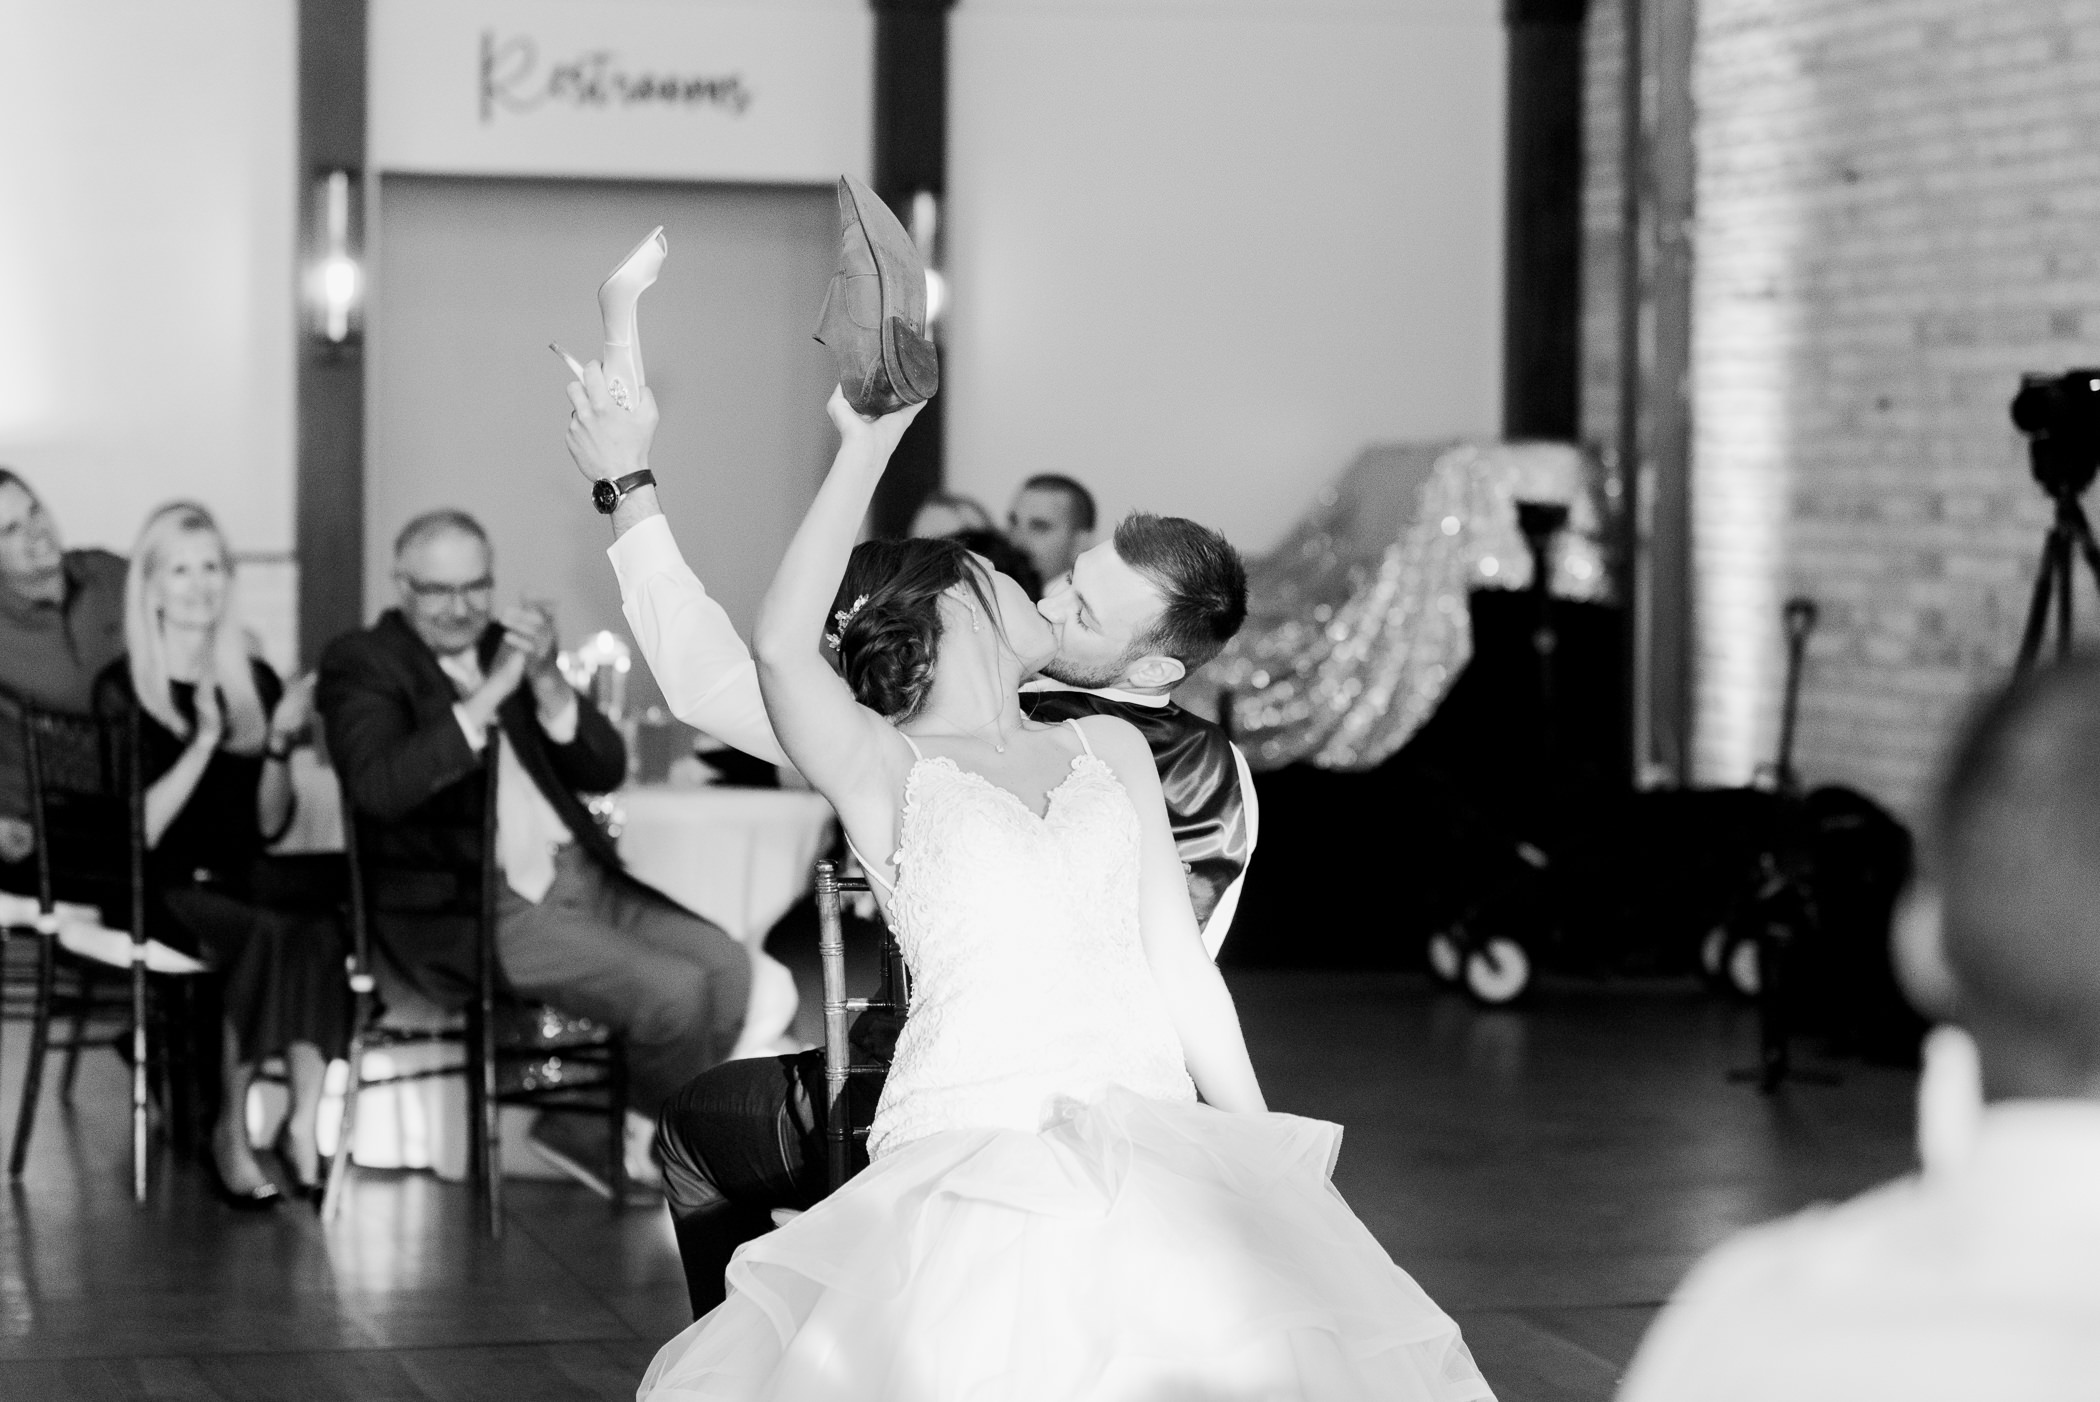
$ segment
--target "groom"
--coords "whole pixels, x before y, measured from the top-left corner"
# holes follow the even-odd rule
[[[1021,698],[1030,718],[1047,723],[1089,714],[1113,714],[1134,723],[1151,746],[1198,923],[1213,957],[1228,930],[1259,824],[1245,759],[1218,727],[1173,705],[1168,695],[1189,671],[1211,660],[1237,630],[1246,612],[1244,569],[1224,538],[1193,522],[1138,513],[1123,520],[1110,539],[1079,555],[1068,574],[1048,584],[1039,607],[1057,641],[1057,652]],[[568,447],[617,533],[609,553],[619,579],[625,616],[675,716],[748,754],[786,763],[767,720],[748,648],[681,556],[661,511],[646,460],[658,413],[646,389],[631,412],[614,406],[595,362],[572,387]],[[657,1140],[695,1316],[723,1300],[723,1272],[735,1247],[771,1228],[771,1209],[808,1207],[823,1191],[821,1052],[728,1062],[686,1084],[663,1108]]]

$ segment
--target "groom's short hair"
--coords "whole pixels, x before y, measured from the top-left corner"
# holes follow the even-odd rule
[[[1158,618],[1133,641],[1131,655],[1163,654],[1177,659],[1192,672],[1214,658],[1241,626],[1247,613],[1245,569],[1235,549],[1218,533],[1187,519],[1132,512],[1117,525],[1112,544],[1118,557],[1157,586],[1166,604]]]

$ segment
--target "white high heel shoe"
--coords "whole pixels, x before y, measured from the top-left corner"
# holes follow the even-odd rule
[[[639,344],[637,311],[640,295],[656,281],[669,248],[660,225],[631,250],[597,291],[605,339],[603,360],[610,397],[623,408],[631,408],[645,381]]]

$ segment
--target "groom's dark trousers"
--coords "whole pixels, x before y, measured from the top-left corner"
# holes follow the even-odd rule
[[[724,1273],[735,1247],[771,1229],[773,1209],[812,1207],[826,1192],[825,1110],[823,1052],[819,1049],[802,1053],[726,1062],[690,1080],[662,1107],[656,1144],[695,1318],[723,1301]],[[895,1029],[855,1026],[856,1059],[887,1060]],[[881,1080],[857,1076],[849,1085],[850,1108],[856,1125],[870,1122]],[[866,1161],[863,1147],[855,1144],[856,1166]]]
[[[725,1299],[724,1272],[736,1247],[771,1228],[773,1209],[811,1207],[825,1192],[822,1052],[724,1063],[692,1079],[661,1110],[656,1144],[695,1317]],[[1033,719],[1048,722],[1095,714],[1117,715],[1137,726],[1153,752],[1197,919],[1205,925],[1252,855],[1245,802],[1231,745],[1219,727],[1170,703],[1140,704],[1082,690],[1025,691],[1022,701]],[[863,1055],[885,1062],[895,1032],[864,1015],[854,1034]],[[850,1086],[853,1123],[868,1124],[880,1086],[873,1078],[855,1078]]]

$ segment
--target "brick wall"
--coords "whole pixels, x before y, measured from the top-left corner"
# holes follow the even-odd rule
[[[1850,782],[1915,817],[1951,720],[2010,665],[2048,512],[2005,411],[2021,372],[2100,363],[2100,0],[1701,0],[1694,81],[1699,113],[1693,368],[1696,766],[1703,781],[1739,782],[1774,743],[1780,682],[1779,601],[1798,591],[1822,604],[1801,706],[1800,762],[1811,782]],[[2089,622],[2100,609],[2086,580],[2078,598]],[[1615,15],[1604,3],[1593,25],[1600,41]],[[1609,406],[1595,406],[1585,420],[1608,424]],[[1585,380],[1609,387],[1608,364]]]

